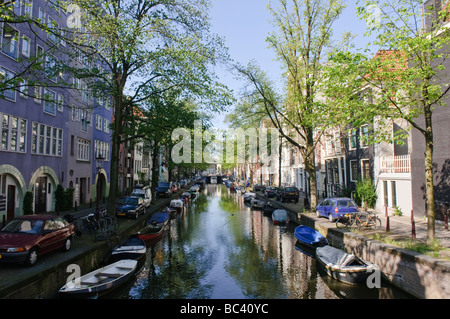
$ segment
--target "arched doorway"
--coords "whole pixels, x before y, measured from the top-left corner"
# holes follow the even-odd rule
[[[18,169],[11,165],[7,164],[2,164],[0,167],[0,221],[4,219],[5,223],[11,220],[15,217],[21,215],[23,212],[23,200],[26,192],[25,181],[22,175]]]
[[[31,179],[28,189],[29,191],[33,192],[34,198],[34,214],[43,213],[55,210],[55,198],[54,193],[59,182],[58,178],[53,169],[47,166],[43,166],[36,170]]]
[[[95,193],[96,203],[96,207],[97,207],[101,206],[104,202],[106,197],[107,197],[107,185],[106,172],[102,169],[97,173],[96,178],[95,187],[96,189]]]

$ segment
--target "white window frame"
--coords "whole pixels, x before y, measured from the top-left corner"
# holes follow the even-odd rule
[[[22,55],[28,58],[30,57],[31,49],[31,39],[28,37],[24,35],[22,35],[22,50]],[[26,47],[25,44],[25,43],[27,43]],[[23,49],[27,48],[26,49],[26,50]]]
[[[6,56],[16,61],[17,60],[19,56],[20,46],[20,32],[15,28],[9,24],[5,23],[4,23],[3,27],[1,30],[1,52]],[[10,52],[6,52],[3,50],[4,40],[4,33],[6,24],[9,28],[10,28],[14,30],[17,34],[15,36],[11,37],[11,41],[13,41],[15,48],[14,56],[9,53]]]
[[[351,160],[349,161],[350,165],[350,181],[355,182],[359,181],[358,180],[358,171],[357,160]],[[356,176],[353,176],[353,172],[352,163],[356,164]]]
[[[82,161],[89,162],[90,160],[90,141],[82,138],[77,138],[77,159],[78,161]]]

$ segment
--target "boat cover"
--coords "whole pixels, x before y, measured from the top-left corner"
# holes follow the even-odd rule
[[[344,251],[331,246],[325,246],[323,247],[317,248],[316,253],[319,258],[326,263],[333,265],[339,268],[349,267],[354,266],[358,266],[367,265],[363,261],[356,256],[352,254],[347,253]]]
[[[183,201],[181,200],[171,200],[170,205],[172,207],[182,207],[183,205]]]
[[[288,214],[286,210],[280,209],[276,209],[278,210],[274,210],[273,215],[272,213],[273,219],[277,220],[281,222],[284,222],[288,220]]]
[[[159,223],[161,223],[169,219],[170,217],[169,213],[165,212],[155,212],[148,221],[148,224]]]

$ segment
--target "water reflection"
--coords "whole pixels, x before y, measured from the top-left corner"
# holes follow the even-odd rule
[[[146,264],[143,270],[139,273],[136,282],[122,298],[149,299],[174,298],[179,299],[228,299],[251,298],[280,299],[290,298],[295,299],[379,298],[405,297],[391,286],[372,290],[365,287],[355,287],[340,283],[320,272],[315,259],[295,249],[296,240],[293,234],[295,225],[283,226],[274,226],[270,216],[246,206],[239,194],[231,194],[224,185],[207,185],[186,211],[170,221],[169,226],[160,241],[148,248]]]

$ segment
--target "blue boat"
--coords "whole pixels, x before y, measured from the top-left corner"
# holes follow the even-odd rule
[[[289,222],[289,215],[287,211],[283,209],[277,209],[273,211],[272,216],[272,217],[274,224],[288,224]]]
[[[158,237],[162,234],[170,218],[170,214],[167,212],[155,212],[147,222],[146,226],[138,232],[138,238],[139,238],[145,241]]]
[[[300,243],[304,244],[312,248],[321,247],[322,247],[329,244],[326,238],[316,230],[309,227],[308,226],[300,225],[295,230],[294,234],[297,239]]]

